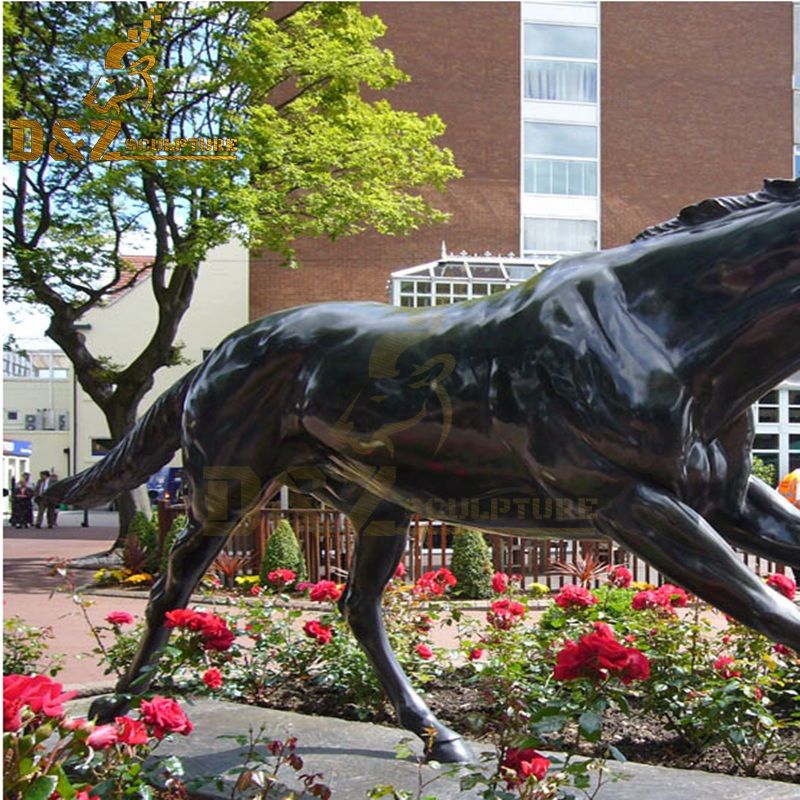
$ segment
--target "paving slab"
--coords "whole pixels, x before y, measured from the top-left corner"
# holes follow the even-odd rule
[[[159,756],[175,754],[181,758],[189,777],[216,776],[243,764],[242,750],[233,739],[219,737],[247,734],[249,729],[262,730],[267,740],[297,736],[297,751],[304,761],[304,772],[321,773],[335,800],[361,800],[376,784],[390,784],[399,789],[416,792],[420,775],[418,765],[409,760],[397,760],[396,748],[410,734],[395,728],[202,699],[185,708],[194,725],[194,731],[189,737],[175,736],[159,748]],[[800,785],[638,764],[613,764],[613,771],[622,779],[602,786],[596,800],[768,800],[800,800]],[[479,790],[462,791],[457,777],[441,777],[424,792],[441,800],[471,800],[480,796]],[[471,743],[476,758],[489,749],[485,744]],[[435,777],[438,773],[428,767],[422,767],[423,780]],[[209,786],[208,797],[228,797],[231,793],[215,793]],[[286,788],[299,790],[301,785],[287,780]],[[417,753],[422,751],[415,738],[410,747]]]

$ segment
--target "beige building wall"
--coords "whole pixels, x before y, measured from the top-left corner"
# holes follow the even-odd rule
[[[141,416],[157,397],[189,369],[202,361],[204,351],[213,349],[227,334],[248,322],[249,268],[247,250],[237,242],[215,248],[201,265],[192,303],[181,323],[176,341],[185,345],[182,352],[189,364],[158,370],[154,386],[138,407]],[[144,348],[156,325],[156,310],[150,280],[146,279],[108,306],[91,310],[82,321],[92,326],[85,333],[90,351],[96,355],[105,355],[117,364],[126,365]],[[100,457],[91,455],[91,439],[108,438],[109,432],[102,412],[79,387],[77,394],[76,417],[77,471],[81,470],[98,461]],[[181,463],[178,456],[173,463]]]
[[[64,377],[52,378],[44,377],[40,378],[4,376],[3,385],[3,439],[31,442],[32,454],[29,460],[29,469],[35,477],[42,470],[55,470],[61,477],[67,474],[69,453],[64,452],[72,445],[73,403],[73,390],[71,372]]]

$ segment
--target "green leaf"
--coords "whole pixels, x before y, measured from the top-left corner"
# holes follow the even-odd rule
[[[602,717],[593,711],[587,711],[580,715],[578,722],[580,729],[587,738],[591,741],[595,741],[599,738],[602,721]]]
[[[618,762],[625,763],[627,760],[624,755],[619,749],[612,745],[609,745],[609,752],[614,759]]]
[[[48,800],[55,790],[58,784],[58,778],[53,775],[44,775],[39,778],[29,787],[25,791],[23,795],[23,800]]]

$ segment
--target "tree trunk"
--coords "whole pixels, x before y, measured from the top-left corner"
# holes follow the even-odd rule
[[[119,400],[113,401],[103,409],[110,431],[112,442],[115,445],[123,439],[135,425],[138,403],[129,404]],[[117,509],[119,514],[119,527],[116,539],[110,551],[124,551],[130,524],[137,509],[136,503],[132,492],[127,491],[120,494],[116,500]]]

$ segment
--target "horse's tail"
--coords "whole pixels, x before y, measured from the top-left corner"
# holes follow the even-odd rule
[[[178,381],[158,398],[127,435],[97,464],[75,475],[58,482],[47,490],[46,498],[56,503],[63,502],[89,508],[111,501],[123,491],[133,489],[145,483],[152,474],[169,462],[181,443],[181,420],[185,397],[198,370],[197,366]]]

